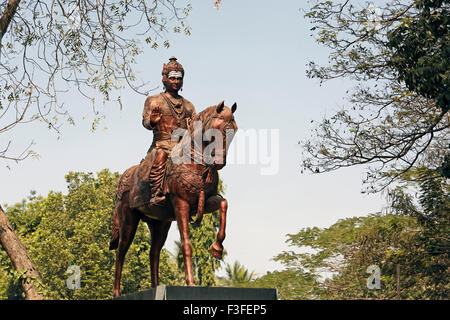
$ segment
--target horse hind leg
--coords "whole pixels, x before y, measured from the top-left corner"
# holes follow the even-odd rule
[[[129,192],[126,196],[124,195],[118,206],[117,210],[119,223],[119,238],[116,253],[115,273],[114,290],[114,297],[120,296],[120,282],[125,256],[134,238],[137,228],[140,219],[138,214],[133,210],[129,208],[128,198]]]
[[[168,232],[171,225],[171,221],[163,221],[152,219],[147,223],[151,233],[150,263],[151,275],[151,283],[152,287],[157,287],[159,284],[159,265],[160,253],[163,246],[167,238]]]

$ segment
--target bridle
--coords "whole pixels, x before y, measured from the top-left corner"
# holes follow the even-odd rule
[[[216,114],[210,116],[206,115],[205,118],[207,118],[205,122],[200,119],[195,119],[203,122],[201,130],[202,138],[203,143],[203,137],[204,133],[211,129],[219,130],[222,135],[222,137],[226,137],[228,130],[234,130],[233,121],[234,123],[234,116],[227,120],[221,115],[214,111]],[[190,119],[187,122],[187,128],[191,138],[191,144],[194,139],[192,139],[195,135],[195,128],[194,123],[196,122]],[[222,119],[225,123],[221,129],[211,127],[211,122],[217,118]],[[199,154],[199,152],[196,148],[191,145],[192,151],[193,149],[193,154],[191,154],[191,160],[199,158],[203,160],[203,154]],[[211,164],[204,163],[200,163],[197,164],[206,167],[206,171],[212,168]],[[203,153],[203,147],[200,152]],[[202,117],[197,117],[200,118]]]

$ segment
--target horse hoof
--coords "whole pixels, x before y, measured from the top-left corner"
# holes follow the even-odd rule
[[[222,259],[223,253],[223,246],[215,243],[213,243],[210,247],[210,252],[213,257],[218,259]]]

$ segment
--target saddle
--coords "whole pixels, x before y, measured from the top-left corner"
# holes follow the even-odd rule
[[[151,198],[152,194],[150,185],[149,181],[146,181],[141,178],[143,176],[139,173],[145,168],[138,167],[133,171],[132,181],[135,182],[131,184],[130,195],[129,199],[131,200],[129,204],[130,208],[137,208],[144,205],[148,204]]]
[[[148,173],[151,167],[151,161],[146,161],[143,159],[140,164],[131,167],[125,171],[123,175],[119,181],[116,193],[117,198],[121,200],[124,193],[128,191],[130,192],[129,201],[129,207],[133,209],[143,206],[148,204],[151,198],[152,194],[150,184],[147,178],[148,177]]]

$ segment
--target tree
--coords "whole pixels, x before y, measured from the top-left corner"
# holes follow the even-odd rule
[[[287,267],[286,269],[272,272],[267,272],[266,274],[251,281],[240,284],[237,286],[249,288],[277,288],[277,298],[281,300],[302,300],[306,299],[308,300],[320,298],[319,293],[321,289],[316,279],[318,277],[311,273],[306,273],[299,269]]]
[[[166,37],[169,31],[190,33],[190,28],[184,21],[192,6],[185,4],[183,8],[178,8],[173,0],[157,0],[150,3],[142,0],[126,1],[94,1],[54,0],[47,2],[32,0],[8,0],[0,3],[0,77],[0,134],[4,134],[13,129],[20,123],[40,120],[58,134],[62,121],[74,124],[70,105],[62,101],[61,97],[70,90],[76,90],[90,102],[96,119],[93,124],[94,127],[101,116],[98,110],[97,93],[102,97],[103,103],[110,100],[113,91],[127,86],[140,94],[148,94],[149,84],[137,79],[135,71],[136,57],[143,53],[144,44],[155,49],[162,45],[169,47],[170,43]],[[8,155],[11,140],[0,150],[0,158],[22,160],[31,154],[25,150],[21,155]],[[120,95],[116,99],[121,106]]]
[[[27,299],[32,300],[39,300],[43,299],[42,292],[39,290],[42,285],[39,275],[33,264],[33,263],[20,239],[13,230],[1,206],[0,207],[0,240],[16,271],[16,274],[20,280]]]
[[[448,51],[449,42],[448,1],[419,1],[407,2],[390,0],[382,7],[376,8],[368,3],[360,7],[349,0],[338,3],[332,1],[316,2],[305,16],[311,21],[319,43],[330,48],[329,65],[322,67],[310,61],[307,76],[325,81],[335,79],[349,79],[357,83],[348,97],[348,104],[332,116],[321,121],[314,130],[311,138],[303,142],[304,151],[303,166],[314,172],[325,172],[356,165],[366,165],[367,174],[364,180],[369,192],[380,191],[399,179],[402,174],[415,167],[426,166],[436,170],[445,164],[444,159],[448,157],[450,117],[448,110]]]
[[[313,137],[303,142],[304,150],[303,166],[315,172],[324,172],[361,164],[366,166],[365,191],[378,192],[388,187],[392,209],[397,215],[371,216],[357,220],[343,220],[326,230],[305,230],[289,239],[294,244],[311,245],[318,254],[302,254],[286,253],[277,257],[287,261],[300,261],[303,268],[319,266],[333,274],[320,285],[325,291],[325,298],[391,298],[396,296],[396,266],[401,265],[401,298],[445,298],[448,284],[444,277],[448,266],[448,186],[450,149],[449,80],[449,0],[386,1],[385,5],[377,7],[370,3],[360,4],[347,0],[341,2],[317,0],[305,16],[311,20],[318,42],[330,48],[329,65],[321,67],[313,62],[309,64],[308,76],[323,81],[334,79],[348,79],[357,83],[348,97],[348,103],[332,116],[321,121],[313,132]],[[363,280],[369,263],[380,265],[385,290],[377,291],[367,290]],[[324,236],[333,234],[337,242],[325,240]],[[420,196],[415,198],[408,188],[414,188]]]
[[[227,264],[226,269],[225,268],[227,279],[231,286],[241,285],[249,282],[255,278],[256,274],[252,271],[250,271],[247,269],[237,261],[235,261],[233,265]]]
[[[54,0],[46,2],[35,0],[5,0],[0,3],[0,133],[6,142],[0,146],[0,159],[18,161],[37,154],[30,149],[32,142],[19,154],[9,154],[12,141],[19,139],[13,133],[18,124],[40,121],[59,135],[63,120],[73,125],[75,121],[71,114],[71,107],[62,102],[61,96],[68,93],[70,89],[75,89],[91,103],[95,118],[92,125],[94,129],[102,115],[98,110],[98,94],[102,97],[103,103],[112,99],[111,95],[114,90],[127,86],[139,93],[148,94],[148,85],[138,80],[134,71],[137,56],[143,52],[143,43],[155,49],[162,43],[167,47],[171,44],[166,38],[167,32],[171,29],[176,33],[190,34],[190,27],[183,21],[192,7],[187,3],[181,10],[175,4],[175,0],[155,0],[151,4],[144,0],[128,1],[104,1],[100,2],[65,0]],[[38,274],[22,245],[10,227],[4,211],[0,209],[1,244],[18,268],[33,270],[32,276],[38,279]],[[122,108],[120,96],[115,98]],[[24,282],[32,285],[29,290],[33,290],[33,282]]]
[[[304,228],[297,233],[288,235],[287,242],[296,250],[282,252],[273,259],[287,266],[285,270],[269,273],[254,282],[279,288],[279,292],[285,299],[397,299],[397,289],[400,289],[400,299],[448,299],[448,280],[446,276],[448,265],[448,225],[447,223],[446,246],[436,246],[435,250],[430,250],[431,238],[443,244],[443,233],[430,235],[427,230],[409,211],[409,215],[389,214],[372,214],[368,216],[343,219],[327,228]],[[372,288],[367,285],[374,267],[380,269],[380,288]],[[400,288],[397,287],[397,265],[400,265]],[[281,281],[289,279],[289,285]]]
[[[421,272],[423,295],[432,299],[439,299],[448,295],[448,267],[450,264],[450,239],[449,235],[450,227],[450,187],[449,180],[444,178],[434,171],[427,168],[419,168],[402,177],[408,187],[413,191],[405,193],[406,187],[398,187],[390,193],[393,211],[397,214],[415,218],[419,227],[416,231],[416,247],[421,249],[414,252],[417,256],[423,257],[424,264],[416,271]]]
[[[437,106],[445,113],[449,110],[450,104],[450,35],[449,31],[450,21],[450,0],[420,0],[415,2],[415,6],[418,11],[417,16],[404,18],[400,24],[388,34],[388,46],[392,51],[391,64],[398,73],[400,80],[404,81],[409,90],[417,92],[422,95],[435,101]]]
[[[115,187],[120,175],[103,169],[95,176],[91,173],[71,172],[66,175],[68,190],[67,196],[60,192],[51,191],[46,197],[38,196],[32,193],[27,200],[5,209],[12,226],[16,228],[18,235],[22,238],[27,249],[42,277],[43,292],[46,298],[53,299],[108,299],[112,296],[115,254],[108,249],[110,234],[110,220],[114,207]],[[150,239],[149,230],[144,224],[140,224],[133,243],[129,250],[123,272],[122,290],[125,294],[149,288],[151,284],[149,266]],[[0,251],[0,266],[8,276],[0,280],[0,295],[3,291],[4,298],[21,298],[22,293],[16,282],[13,269],[6,256]],[[179,273],[175,260],[165,248],[161,254],[160,282],[170,285],[180,285],[184,279],[183,273]],[[77,267],[80,273],[80,288],[75,290],[66,284]]]

